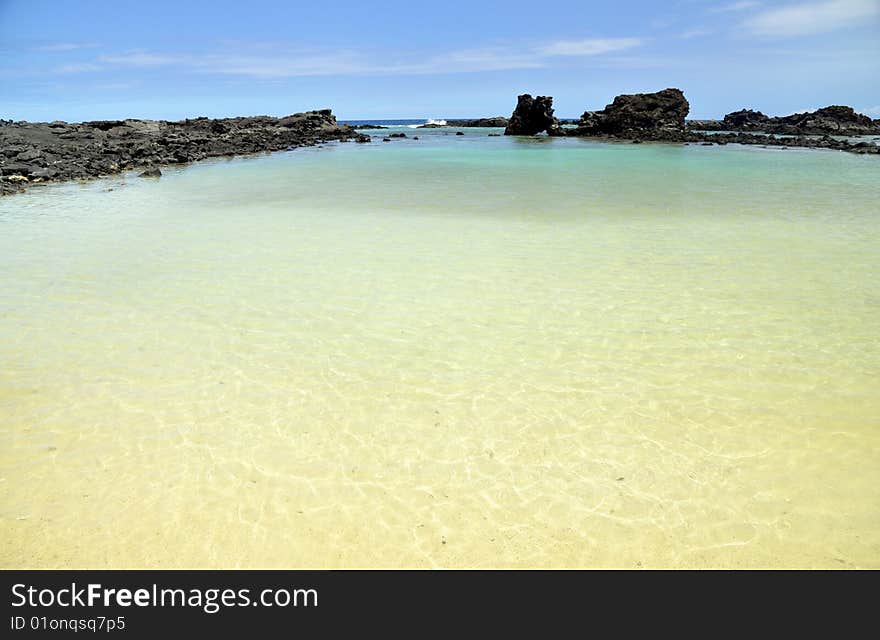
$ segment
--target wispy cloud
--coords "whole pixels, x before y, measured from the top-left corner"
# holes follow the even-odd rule
[[[600,55],[605,53],[616,52],[634,48],[642,44],[642,40],[638,38],[628,37],[626,38],[597,38],[577,40],[559,40],[538,48],[535,52],[547,56],[587,56]]]
[[[100,62],[130,66],[141,67],[149,67],[162,66],[176,63],[180,61],[180,57],[167,55],[160,55],[138,50],[116,55],[106,55],[99,58]]]
[[[698,27],[696,28],[690,29],[683,32],[680,36],[683,39],[690,39],[694,38],[707,36],[715,33],[715,30],[713,29],[702,27]]]
[[[670,27],[675,24],[676,20],[668,17],[662,18],[656,18],[652,19],[649,23],[650,29],[661,30],[666,29]]]
[[[559,40],[531,47],[500,46],[455,50],[427,57],[399,54],[389,59],[378,60],[354,50],[313,51],[276,49],[267,51],[257,49],[247,53],[226,54],[208,53],[168,54],[137,50],[99,56],[95,61],[66,65],[56,70],[61,73],[94,72],[107,69],[126,68],[144,69],[172,67],[189,72],[246,76],[264,79],[274,79],[294,77],[342,75],[415,75],[464,73],[543,68],[557,57],[593,57],[620,52],[640,46],[644,41],[634,38],[599,38],[576,40]]]
[[[139,86],[137,82],[110,82],[108,83],[96,83],[91,87],[98,90],[121,91],[129,90]]]
[[[747,31],[755,35],[773,37],[786,37],[812,34],[836,30],[861,25],[880,17],[880,0],[828,0],[820,2],[805,3],[764,11],[745,21],[743,25]]]
[[[707,9],[707,13],[725,13],[740,12],[760,6],[762,3],[756,0],[741,0],[736,2],[717,6]]]
[[[454,51],[447,54],[432,57],[423,63],[408,64],[400,65],[397,69],[405,73],[432,73],[440,71],[455,72],[473,72],[539,68],[544,66],[544,62],[529,51],[517,52],[505,48],[491,47]]]
[[[174,56],[140,52],[101,57],[101,62],[106,66],[117,66],[139,68],[174,66],[190,72],[247,76],[264,79],[295,77],[343,75],[408,75],[438,73],[457,73],[542,67],[542,62],[534,57],[510,54],[503,50],[487,49],[455,51],[419,60],[402,60],[387,62],[371,61],[359,52],[345,50],[329,52],[291,52],[236,54],[185,54]]]
[[[92,72],[102,71],[104,67],[98,64],[85,62],[87,63],[73,63],[62,65],[56,68],[56,72],[62,74],[70,74]]]
[[[211,54],[186,58],[178,61],[181,65],[198,72],[247,76],[265,79],[291,77],[358,74],[369,73],[371,67],[363,57],[349,51],[340,51],[326,54],[316,53],[302,53],[271,55],[221,55]]]
[[[54,43],[32,47],[30,50],[36,52],[67,52],[84,49],[96,48],[99,45],[92,43],[72,43],[64,42],[62,43]]]

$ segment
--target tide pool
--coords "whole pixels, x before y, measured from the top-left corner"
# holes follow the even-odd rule
[[[880,567],[880,160],[830,151],[605,143],[576,139],[489,137],[486,129],[414,129],[374,131],[371,145],[344,144],[167,169],[159,181],[126,176],[81,184],[53,185],[0,200],[0,567]],[[382,135],[400,130],[410,138],[382,144]]]

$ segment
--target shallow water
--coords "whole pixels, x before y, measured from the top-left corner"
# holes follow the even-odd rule
[[[699,146],[600,144],[582,140],[489,138],[476,128],[461,136],[422,130],[418,141],[333,146],[166,170],[161,180],[121,179],[47,187],[0,200],[0,561],[4,567],[781,567],[880,567],[880,217],[880,161],[837,152]]]

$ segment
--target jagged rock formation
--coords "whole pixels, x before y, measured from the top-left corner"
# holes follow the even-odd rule
[[[722,122],[724,127],[729,130],[754,130],[766,125],[770,119],[762,112],[749,109],[744,109],[739,111],[730,113],[725,116]]]
[[[745,109],[727,114],[722,121],[701,121],[690,124],[692,129],[719,131],[723,130],[772,133],[783,135],[880,135],[880,123],[867,116],[856,112],[850,106],[833,105],[810,112],[799,113],[780,117],[769,117],[759,111]]]
[[[668,88],[658,92],[617,96],[613,102],[600,111],[588,111],[583,114],[576,129],[569,135],[624,137],[629,138],[664,139],[676,138],[685,132],[685,119],[689,111],[689,104],[681,90],[673,88]]]
[[[873,120],[867,116],[855,112],[853,108],[848,106],[832,105],[813,112],[801,113],[772,119],[770,124],[782,134],[782,129],[790,129],[792,133],[817,134],[862,135],[880,132]]]
[[[557,119],[554,115],[553,98],[549,96],[538,96],[534,98],[529,94],[518,95],[517,105],[504,131],[504,135],[535,135],[546,131],[549,135],[564,135]]]
[[[828,133],[855,135],[872,132],[867,123],[876,124],[868,118],[855,113],[848,107],[830,107],[808,114],[797,114],[783,118],[771,118],[758,111],[744,110],[728,114],[723,121],[695,121],[686,126],[685,120],[690,106],[679,89],[666,89],[657,93],[625,95],[619,96],[601,111],[584,112],[575,130],[567,130],[568,135],[629,139],[634,142],[655,141],[722,145],[731,143],[766,146],[824,148],[863,154],[879,154],[880,147],[868,141],[851,142],[832,138]],[[788,134],[792,137],[776,137],[767,133]],[[704,131],[733,131],[714,134]]]
[[[282,118],[263,116],[218,119],[198,118],[175,122],[140,120],[95,121],[79,123],[54,122],[38,123],[3,121],[0,125],[0,194],[12,193],[39,182],[94,178],[140,167],[185,163],[213,157],[282,150],[336,140],[369,141],[369,137],[356,132],[350,125],[339,125],[329,109],[292,114]]]

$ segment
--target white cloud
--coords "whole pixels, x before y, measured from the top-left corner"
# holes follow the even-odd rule
[[[544,62],[530,52],[520,53],[512,53],[506,49],[498,48],[489,48],[485,49],[474,49],[455,51],[444,55],[431,58],[426,65],[427,68],[440,68],[447,67],[457,71],[491,71],[513,69],[539,68],[544,66]],[[419,68],[420,64],[414,67]]]
[[[331,75],[360,74],[368,72],[370,67],[364,59],[353,52],[339,51],[330,54],[304,53],[268,55],[221,55],[213,54],[180,58],[178,62],[182,65],[196,71],[211,73],[248,76],[267,79],[274,78]]]
[[[132,89],[138,86],[138,84],[134,82],[112,82],[110,83],[99,83],[92,85],[92,88],[100,90],[104,90],[119,91]]]
[[[708,13],[722,13],[739,12],[762,5],[762,3],[755,0],[740,0],[740,1],[718,6],[708,9]]]
[[[699,27],[684,31],[680,36],[681,38],[686,39],[690,39],[698,37],[701,37],[713,34],[715,31],[712,29]]]
[[[141,68],[175,67],[183,71],[246,76],[268,80],[292,77],[340,75],[408,75],[483,72],[491,71],[541,68],[547,66],[551,58],[562,56],[594,56],[627,50],[642,44],[639,38],[612,38],[608,39],[562,40],[534,47],[492,47],[457,50],[426,57],[401,54],[391,61],[373,59],[361,52],[352,50],[316,51],[252,48],[250,53],[222,54],[212,53],[190,54],[163,54],[140,50],[101,56],[92,62],[67,65],[56,70],[63,73],[91,72],[122,67]]]
[[[538,48],[535,52],[547,56],[589,56],[626,50],[642,45],[642,39],[629,37],[627,38],[597,38],[578,40],[560,40]]]
[[[40,52],[67,52],[77,50],[97,47],[98,45],[94,44],[72,43],[54,43],[35,47],[30,50]]]
[[[875,20],[880,14],[880,0],[826,0],[826,1],[801,4],[765,11],[745,21],[744,25],[746,30],[756,35],[785,37],[820,33],[863,24],[867,21]]]
[[[404,75],[490,71],[510,69],[540,68],[543,62],[531,55],[513,54],[501,49],[471,49],[451,52],[423,59],[404,59],[400,61],[386,62],[371,61],[358,51],[308,52],[298,51],[240,54],[201,54],[161,55],[144,52],[131,52],[126,54],[102,56],[99,60],[105,69],[119,66],[140,68],[173,66],[189,71],[215,74],[238,75],[266,79],[295,77],[339,75]],[[90,71],[100,67],[93,65],[83,65],[82,71]]]
[[[108,56],[101,56],[98,61],[113,64],[140,67],[149,67],[160,66],[177,63],[181,58],[173,56],[152,54],[144,51],[132,51],[123,54]]]
[[[77,73],[96,72],[102,70],[103,67],[94,63],[71,63],[56,68],[56,73],[66,74]]]

